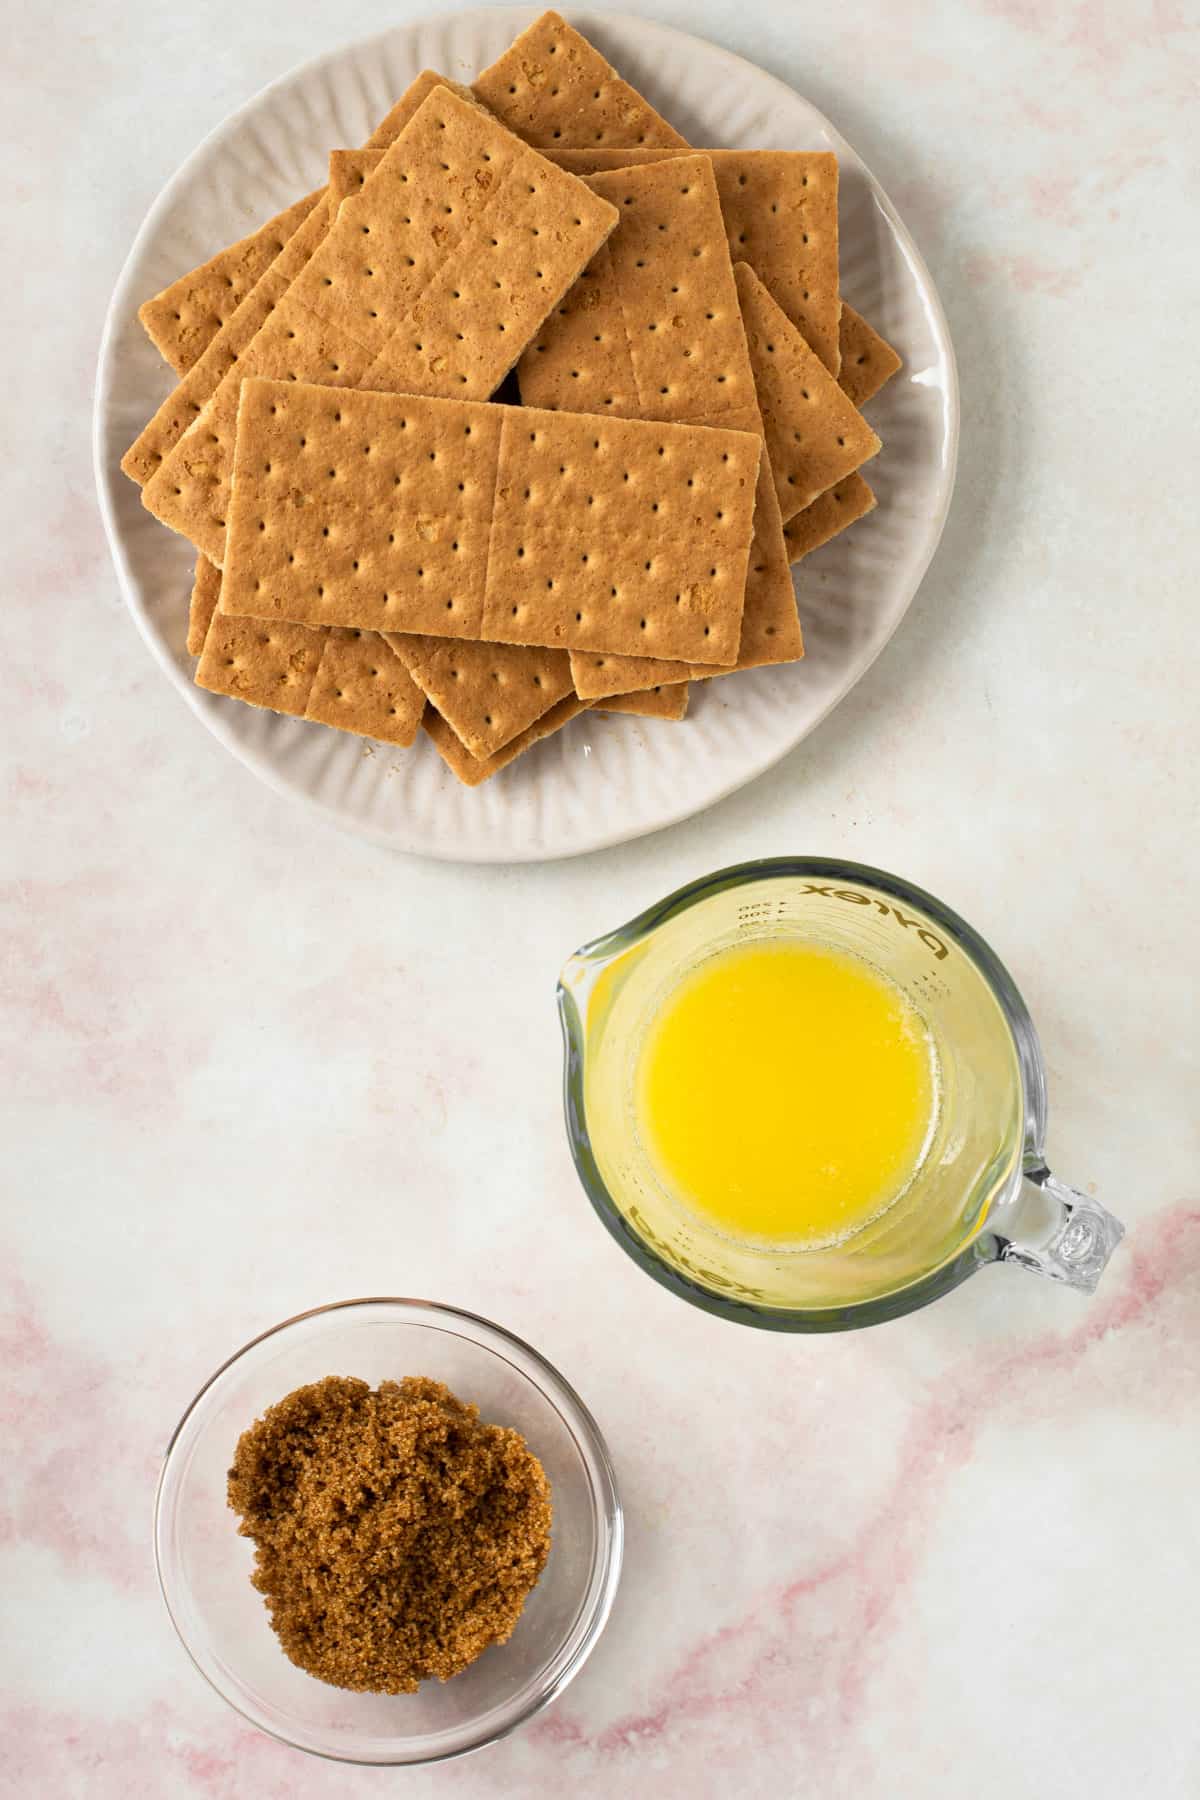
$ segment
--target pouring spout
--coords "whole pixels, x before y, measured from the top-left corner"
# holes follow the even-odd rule
[[[559,974],[559,988],[565,992],[579,994],[595,977],[599,965],[596,959],[588,955],[586,951],[579,951],[570,956],[564,964]]]

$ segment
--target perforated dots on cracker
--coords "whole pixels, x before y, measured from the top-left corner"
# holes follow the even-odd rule
[[[714,150],[690,151],[685,146],[673,148],[576,149],[546,148],[545,154],[554,164],[585,178],[610,171],[639,168],[700,153],[712,163],[731,261],[745,261],[758,275],[831,372],[840,373],[843,336],[857,353],[868,333],[873,358],[881,345],[880,369],[894,353],[857,313],[845,318],[839,290],[836,157],[824,152]],[[342,192],[363,181],[379,163],[378,151],[339,153]],[[856,404],[864,404],[852,371],[850,379]]]
[[[793,565],[822,546],[872,510],[876,504],[875,494],[860,474],[853,473],[821,495],[791,520],[785,528],[785,537]]]
[[[644,418],[670,418],[761,432],[753,376],[712,165],[707,155],[682,155],[588,178],[591,186],[618,207],[622,222],[563,303],[547,321],[518,367],[524,399],[558,408]],[[796,659],[803,651],[777,502],[768,472],[760,474],[737,668]],[[660,659],[640,655],[598,671],[591,659],[572,658],[577,690],[584,695],[618,693],[703,676],[704,667],[668,666]],[[679,522],[659,512],[653,521],[668,535]]]
[[[473,215],[467,205],[460,210],[471,225],[451,257],[433,256],[409,322],[393,332],[363,377],[362,385],[384,390],[484,398],[494,391],[547,314],[573,282],[617,215],[589,193],[564,193],[528,151],[511,172],[503,196]],[[369,183],[359,197],[346,200],[342,210],[353,217],[372,204],[374,190]]]
[[[838,170],[836,157],[827,152],[711,150],[702,152],[711,160],[719,194],[731,260],[749,263],[832,374],[838,372],[840,360],[839,327],[841,309],[838,258]],[[679,154],[669,150],[577,150],[551,151],[552,160],[582,176],[617,168],[633,167]]]
[[[501,772],[526,751],[569,724],[586,709],[586,704],[572,694],[561,700],[532,725],[494,754],[485,758],[473,757],[457,735],[432,707],[427,707],[422,722],[423,728],[444,762],[460,782],[471,787],[479,785]]]
[[[628,694],[609,697],[595,704],[593,710],[603,713],[630,715],[680,721],[686,716],[689,699],[689,685],[685,683],[655,687]]]
[[[764,455],[758,472],[753,535],[747,570],[745,598],[737,660],[730,671],[646,657],[584,655],[572,652],[572,678],[579,695],[592,700],[664,684],[673,684],[799,660],[805,652],[787,550],[770,465]]]
[[[467,642],[390,633],[385,637],[416,683],[474,757],[485,757],[498,751],[573,691],[569,656],[564,651]]]
[[[255,380],[243,382],[222,608],[241,615],[524,644],[648,653],[717,663],[737,657],[761,446],[749,433],[544,412],[539,410],[363,392],[335,392],[316,385]],[[687,527],[665,552],[650,501]]]
[[[410,744],[416,736],[424,706],[424,697],[381,634],[346,630],[330,630],[326,640],[308,700],[306,718],[361,735],[402,746]]]
[[[618,229],[558,309],[546,321],[518,367],[522,396],[529,404],[634,417],[693,421],[755,407],[754,384],[730,266],[716,184],[708,158],[691,155],[590,178],[589,186],[619,210]]]
[[[194,677],[199,686],[249,704],[405,747],[414,740],[420,721],[425,698],[381,634],[239,619],[219,612],[218,603],[223,576],[207,559],[199,558],[193,592],[188,647],[200,660]]]
[[[275,248],[283,233],[278,227],[284,215],[267,223],[254,237],[230,248],[146,304],[156,324],[151,336],[170,361],[187,360],[183,381],[168,396],[122,460],[122,471],[141,485],[148,481],[215,393],[222,379],[232,369],[327,234],[332,216],[327,193],[323,190],[290,210],[303,212],[294,230]],[[410,86],[370,137],[363,153],[378,160],[441,80],[433,71],[424,71]],[[213,291],[236,292],[244,280],[238,270],[243,259],[257,260],[269,250],[271,254],[259,277],[244,291],[231,312],[215,321],[207,337],[197,329],[181,341],[172,320],[177,311],[181,322],[200,315]],[[184,296],[195,286],[196,296],[185,305]]]
[[[287,291],[288,278],[278,266],[282,256],[262,276],[179,383],[165,399],[121,460],[122,471],[141,486],[149,482],[217,393],[221,383],[239,361]],[[307,216],[284,250],[295,260],[315,246],[328,227],[328,206],[323,199]]]
[[[841,358],[839,382],[843,390],[855,405],[861,408],[867,404],[901,367],[902,360],[899,354],[854,308],[843,302],[839,331]]]
[[[345,201],[316,252],[220,384],[200,416],[164,459],[143,490],[144,504],[218,563],[222,563],[239,389],[249,374],[350,386],[363,382],[387,389],[485,396],[494,390],[543,316],[557,301],[615,223],[615,211],[574,178],[556,169],[473,105],[438,87],[419,108],[358,195]],[[521,272],[518,296],[505,287],[510,265]],[[446,320],[447,306],[461,305],[461,324]],[[527,264],[535,257],[540,280],[526,280]]]
[[[325,633],[291,625],[268,625],[260,621],[230,618],[218,611],[213,614],[195,677],[201,687],[288,715],[303,717],[324,646]]]
[[[752,270],[744,262],[735,266],[735,277],[782,515],[784,522],[879,451],[879,439]]]
[[[497,490],[499,504],[492,525],[482,635],[494,641],[536,643],[732,665],[739,645],[761,444],[749,433],[505,407]],[[677,521],[669,541],[657,522],[666,516]]]
[[[472,84],[479,99],[526,141],[542,148],[559,144],[684,145],[687,141],[618,75],[594,47],[556,12],[547,11],[516,39],[509,49]]]
[[[243,381],[222,608],[228,613],[474,639],[480,635],[498,464],[502,411],[481,405],[375,393],[343,393],[305,383],[272,383],[256,379]]]
[[[181,376],[193,366],[247,295],[289,244],[311,211],[325,200],[325,190],[316,190],[269,219],[266,223],[179,278],[139,308],[139,318],[155,346]],[[366,153],[376,157],[394,140],[432,89],[440,85],[454,86],[459,93],[466,92],[433,71],[425,70],[414,80],[368,139]]]
[[[139,320],[161,355],[181,377],[194,366],[224,324],[279,255],[287,242],[322,198],[320,189],[273,216],[262,226],[169,285],[139,308]]]

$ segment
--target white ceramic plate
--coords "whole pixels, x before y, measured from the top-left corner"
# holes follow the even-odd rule
[[[690,717],[682,724],[586,715],[479,789],[461,788],[423,737],[406,752],[216,697],[195,688],[184,641],[194,553],[141,508],[137,490],[119,471],[119,458],[168,391],[170,376],[136,321],[138,303],[325,179],[329,148],[360,143],[423,66],[466,81],[497,57],[537,12],[495,7],[432,18],[326,54],[272,85],[218,127],[167,183],[138,234],[114,293],[101,348],[95,415],[95,452],[101,505],[120,579],[137,622],[163,668],[210,730],[238,757],[278,791],[304,797],[343,825],[400,850],[461,861],[537,861],[608,846],[666,826],[704,808],[767,769],[812,730],[867,669],[903,617],[937,544],[953,490],[959,404],[954,359],[943,311],[923,261],[890,202],[850,146],[821,114],[775,78],[721,49],[658,24],[623,16],[571,13],[572,20],[695,145],[833,150],[840,162],[843,293],[900,350],[905,367],[872,404],[871,418],[886,447],[867,472],[880,501],[876,512],[799,566],[797,581],[807,652],[802,663],[693,686]]]

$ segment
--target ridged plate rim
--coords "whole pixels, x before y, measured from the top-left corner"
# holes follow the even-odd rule
[[[94,455],[100,505],[124,597],[155,658],[198,717],[229,751],[280,794],[306,800],[335,823],[391,848],[438,859],[486,863],[536,862],[607,848],[692,817],[772,767],[822,721],[875,661],[907,611],[940,539],[953,491],[959,428],[957,373],[945,315],[926,266],[896,210],[860,158],[827,118],[775,77],[724,49],[664,25],[624,15],[568,15],[693,142],[749,147],[832,148],[840,158],[843,290],[905,354],[905,370],[880,396],[870,412],[886,448],[866,472],[881,497],[877,512],[800,566],[800,602],[810,654],[798,665],[693,687],[691,715],[683,725],[588,715],[474,791],[455,782],[426,741],[403,752],[249,708],[196,689],[183,643],[192,557],[189,547],[149,518],[119,467],[120,455],[168,390],[167,373],[136,323],[140,300],[321,181],[330,138],[359,142],[420,67],[433,66],[461,80],[485,66],[538,14],[534,8],[484,8],[414,21],[323,53],[272,83],[216,127],[167,182],[142,223],[113,293],[101,342],[94,416]],[[244,217],[232,218],[225,201],[235,192]]]

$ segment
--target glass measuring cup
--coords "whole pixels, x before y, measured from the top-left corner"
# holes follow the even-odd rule
[[[930,1302],[990,1262],[1012,1263],[1091,1293],[1124,1230],[1104,1208],[1051,1175],[1043,1155],[1047,1108],[1044,1064],[1032,1020],[1010,976],[985,942],[959,917],[931,896],[883,871],[825,858],[756,861],[717,872],[676,892],[626,925],[580,949],[562,969],[557,996],[564,1035],[566,1123],[577,1172],[603,1223],[640,1267],[678,1295],[720,1316],[770,1329],[798,1331],[845,1329],[896,1317]],[[904,994],[926,1023],[939,1070],[940,1104],[925,1154],[912,1181],[887,1209],[837,1244],[810,1248],[737,1241],[687,1207],[661,1184],[638,1134],[634,1077],[642,1043],[667,994],[707,957],[755,939],[816,944],[866,961]]]

